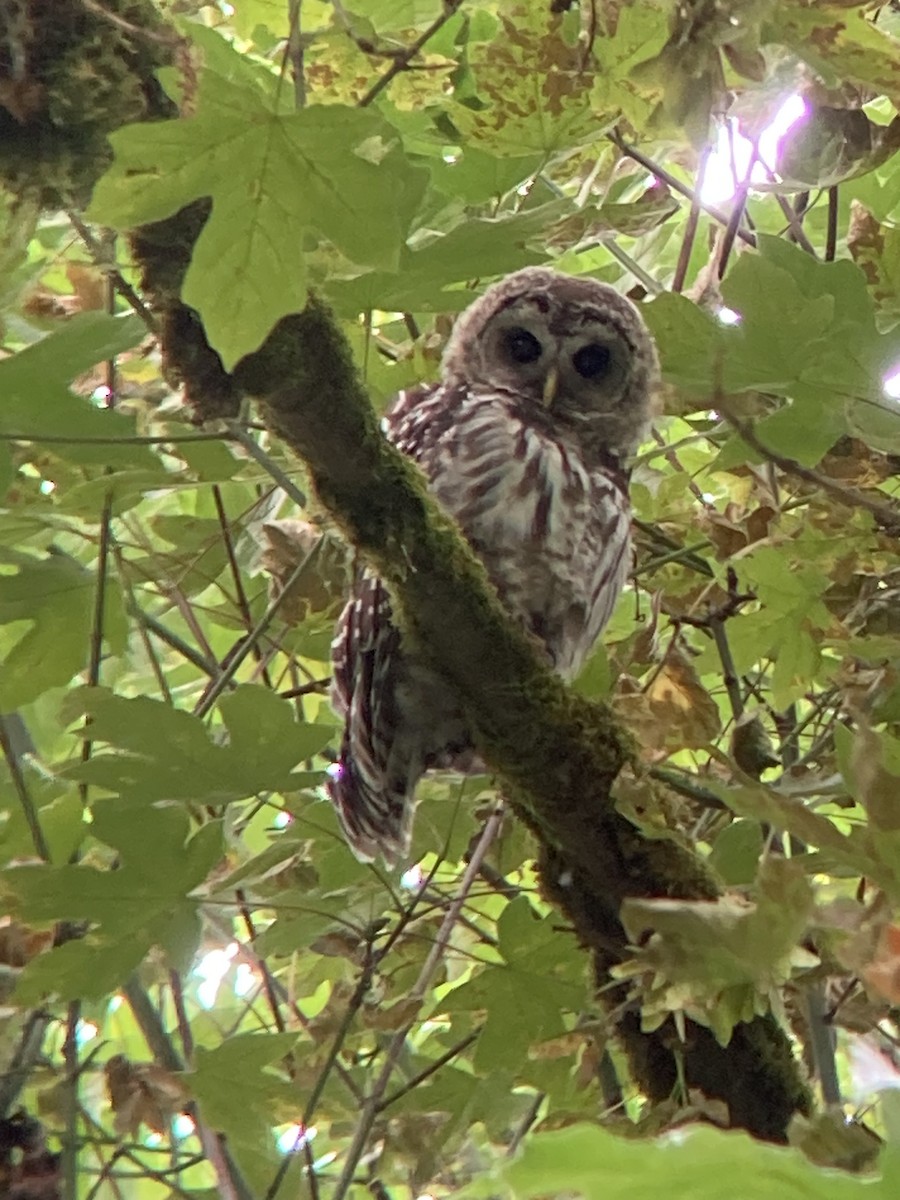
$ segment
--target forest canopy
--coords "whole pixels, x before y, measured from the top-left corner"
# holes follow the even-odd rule
[[[817,1197],[897,1194],[900,1011],[900,212],[900,7],[896,3],[658,0],[58,0],[0,9],[0,990],[0,1194],[23,1198],[372,1196],[731,1195]],[[563,688],[505,616],[471,552],[379,430],[379,418],[398,389],[435,380],[452,320],[494,279],[531,264],[605,281],[638,304],[660,351],[659,410],[632,468],[634,567],[608,630],[572,689]],[[476,777],[434,772],[423,782],[410,859],[394,872],[353,858],[323,789],[340,734],[328,697],[332,629],[360,562],[383,572],[409,637],[427,650],[470,717],[487,769]]]

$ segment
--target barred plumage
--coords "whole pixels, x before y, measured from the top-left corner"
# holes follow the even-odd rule
[[[441,383],[401,392],[386,419],[387,437],[421,466],[436,497],[455,518],[483,562],[506,607],[544,642],[553,666],[565,679],[574,678],[609,618],[627,575],[629,555],[628,463],[648,419],[657,362],[652,341],[635,306],[604,284],[528,267],[493,286],[458,319],[444,356]],[[391,863],[408,853],[416,783],[424,771],[433,766],[464,766],[472,751],[465,723],[443,680],[401,644],[383,583],[366,571],[341,616],[333,648],[332,702],[345,721],[340,753],[328,786],[354,854],[367,861],[379,854]]]

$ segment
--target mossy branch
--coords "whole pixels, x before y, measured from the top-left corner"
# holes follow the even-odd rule
[[[572,694],[547,668],[535,643],[508,618],[478,561],[454,524],[429,498],[417,469],[383,438],[346,342],[327,308],[314,297],[305,312],[282,321],[260,351],[240,364],[235,377],[240,387],[258,398],[270,427],[305,461],[321,501],[388,582],[404,628],[456,691],[485,759],[503,779],[505,796],[538,837],[543,888],[572,922],[582,942],[593,950],[598,983],[606,983],[610,966],[628,952],[617,910],[628,895],[714,899],[719,887],[699,859],[674,840],[648,838],[616,811],[610,788],[627,755],[627,743],[608,708]],[[782,1139],[792,1113],[809,1105],[785,1036],[771,1017],[738,1026],[729,1048],[720,1047],[709,1030],[687,1021],[688,1039],[680,1044],[672,1025],[647,1037],[632,1013],[620,1025],[636,1081],[649,1096],[661,1100],[677,1084],[679,1060],[687,1083],[728,1102],[733,1122],[767,1138]]]
[[[722,1048],[708,1029],[687,1019],[683,1041],[672,1022],[645,1034],[624,987],[609,989],[609,968],[628,956],[627,939],[617,913],[626,896],[716,899],[720,888],[701,860],[675,840],[646,837],[615,809],[611,787],[628,754],[628,744],[609,709],[570,692],[543,662],[537,643],[510,621],[479,562],[455,525],[432,500],[416,467],[384,439],[345,338],[327,307],[313,296],[304,312],[281,320],[262,347],[228,375],[206,340],[198,316],[179,302],[175,288],[206,213],[197,205],[157,227],[137,231],[132,240],[146,289],[163,315],[163,352],[170,369],[182,379],[189,402],[200,420],[236,415],[243,393],[255,397],[270,428],[305,462],[319,498],[349,538],[387,580],[402,627],[456,691],[486,762],[501,776],[505,796],[540,841],[539,865],[544,893],[562,910],[593,957],[595,977],[609,1009],[625,1013],[616,1023],[636,1085],[652,1100],[664,1100],[681,1081],[727,1103],[733,1124],[767,1139],[784,1140],[791,1115],[810,1106],[784,1030],[770,1016],[737,1026],[729,1046]]]

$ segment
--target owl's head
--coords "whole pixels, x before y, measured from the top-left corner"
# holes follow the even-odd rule
[[[490,288],[458,318],[443,356],[443,376],[447,383],[463,383],[471,389],[501,392],[522,400],[538,419],[569,430],[577,440],[624,459],[632,455],[643,435],[652,410],[652,396],[657,377],[657,358],[653,340],[637,308],[611,287],[590,279],[567,276],[545,268],[529,267],[508,276]]]

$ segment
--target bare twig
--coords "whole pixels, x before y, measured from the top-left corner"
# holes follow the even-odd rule
[[[342,1200],[352,1183],[360,1159],[366,1147],[372,1127],[380,1110],[385,1091],[416,1019],[415,1014],[398,1031],[391,1040],[381,1069],[364,1103],[346,1156],[341,1174],[332,1195],[332,1200]],[[445,953],[450,936],[471,888],[478,876],[481,863],[500,829],[502,814],[499,809],[486,822],[481,838],[470,859],[458,888],[456,897],[446,915],[430,952],[410,993],[410,998],[420,1002],[424,999],[433,977]]]
[[[711,148],[707,145],[703,150],[698,168],[695,186],[690,205],[688,216],[671,287],[672,291],[678,293],[682,291],[685,282],[698,227],[701,208],[700,196]]]
[[[51,1018],[41,1010],[34,1010],[27,1016],[15,1050],[0,1077],[0,1118],[7,1118],[14,1109],[21,1091],[27,1082],[42,1053],[43,1043]]]
[[[113,264],[115,260],[111,258],[106,248],[76,211],[67,208],[66,215],[90,254],[96,266],[103,270],[115,290],[141,318],[151,334],[156,335],[158,331],[158,326],[153,313],[136,291]],[[111,18],[113,14],[104,14]]]
[[[839,197],[837,184],[828,188],[828,203],[827,220],[826,243],[824,257],[827,262],[834,261],[836,252],[838,229]]]
[[[234,587],[237,606],[248,633],[253,629],[253,620],[236,554],[229,521],[224,505],[221,488],[217,484],[212,487],[213,497]],[[273,684],[264,660],[263,653],[257,641],[253,647],[253,654],[261,668],[261,675],[267,687],[271,688]]]
[[[13,787],[19,800],[37,855],[46,861],[50,858],[48,845],[40,825],[37,811],[29,791],[21,766],[20,756],[16,753],[8,726],[9,716],[0,713],[0,746],[9,771]]]
[[[449,1063],[477,1040],[481,1032],[481,1026],[466,1036],[412,1077],[404,1084],[382,1100],[377,1108],[379,1112],[383,1111]]]
[[[67,1005],[66,1029],[63,1051],[66,1078],[63,1093],[63,1104],[65,1115],[65,1135],[63,1141],[62,1168],[65,1196],[78,1197],[78,1126],[79,1104],[78,1098],[79,1080],[78,1027],[80,1022],[81,1006],[77,1000]]]
[[[758,142],[754,140],[749,161],[744,179],[739,183],[732,202],[732,209],[718,250],[717,271],[719,279],[723,278],[734,243],[743,223],[751,182],[752,171],[758,159]]]
[[[724,398],[717,399],[717,409],[751,449],[786,473],[794,476],[826,492],[841,503],[849,507],[862,509],[870,513],[884,530],[893,536],[900,536],[900,510],[889,503],[873,499],[857,488],[838,483],[822,473],[803,466],[795,460],[781,454],[764,445],[749,422],[742,421],[730,414],[724,404]]]
[[[230,437],[241,445],[252,458],[258,463],[298,506],[306,508],[307,498],[290,477],[258,444],[251,436],[243,424],[235,421],[228,421],[227,426]]]
[[[115,12],[111,12],[95,0],[80,0],[86,10],[103,19],[138,40],[150,42],[173,48],[185,45],[185,40],[172,30],[160,32],[135,25]]]
[[[308,567],[318,552],[322,542],[318,542],[295,568],[287,579],[281,592],[271,602],[259,620],[247,636],[238,645],[229,660],[208,688],[195,708],[195,715],[203,717],[210,711],[219,697],[232,683],[239,668],[250,654],[268,628],[295,582]]]
[[[81,436],[58,435],[41,432],[0,432],[0,442],[33,442],[38,444],[103,446],[134,445],[161,446],[172,444],[229,440],[229,435],[217,432],[201,432],[176,435],[139,435],[123,437]],[[235,437],[231,440],[240,440]]]
[[[624,154],[643,166],[673,190],[694,203],[696,190],[687,185],[625,140],[617,130],[607,135],[610,141]],[[729,215],[719,208],[700,201],[699,208],[725,227],[729,224]],[[755,247],[756,240],[752,233],[739,227],[736,230],[736,236],[747,244]]]
[[[818,258],[815,248],[803,229],[801,223],[800,216],[786,197],[779,193],[775,193],[776,200],[788,222],[788,227],[792,237],[796,244],[813,257]]]
[[[293,76],[295,105],[298,110],[306,106],[306,88],[304,54],[305,50],[305,44],[301,27],[301,18],[302,0],[290,0],[289,19],[289,33],[286,48],[286,59],[290,64]]]
[[[406,49],[395,58],[388,69],[360,100],[358,107],[363,108],[371,104],[389,85],[397,75],[410,68],[412,60],[423,48],[430,39],[435,35],[460,8],[462,0],[444,0],[442,12]]]

